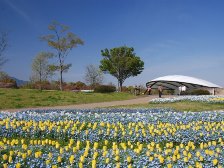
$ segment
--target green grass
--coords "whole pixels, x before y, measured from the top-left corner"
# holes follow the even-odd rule
[[[28,89],[0,89],[0,109],[7,109],[22,108],[48,106],[60,106],[67,105],[80,104],[91,103],[109,101],[121,100],[125,100],[135,98],[135,96],[127,93],[109,93],[105,94],[101,93],[80,93],[82,92],[77,93],[68,91],[43,91]]]
[[[116,107],[127,108],[169,108],[173,109],[177,111],[195,111],[193,112],[204,111],[220,110],[224,110],[224,104],[216,104],[200,102],[196,102],[184,101],[183,102],[167,103],[162,103],[164,104],[158,103],[152,103],[137,105],[119,106]]]

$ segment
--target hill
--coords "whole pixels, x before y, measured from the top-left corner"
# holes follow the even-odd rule
[[[21,80],[14,77],[11,77],[12,79],[16,81],[18,87],[19,87],[28,83],[28,81]]]

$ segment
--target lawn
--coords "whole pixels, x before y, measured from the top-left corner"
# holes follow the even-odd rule
[[[7,109],[20,108],[35,107],[50,106],[54,106],[78,104],[91,103],[107,101],[124,100],[135,98],[135,96],[127,93],[111,93],[107,94],[99,93],[80,93],[82,92],[77,93],[69,91],[43,91],[27,89],[0,89],[0,109]]]
[[[177,111],[196,111],[194,112],[203,111],[207,111],[220,110],[224,110],[224,104],[219,103],[215,104],[216,103],[197,102],[183,101],[182,102],[166,103],[161,104],[159,103],[150,103],[138,105],[119,106],[115,107],[117,108],[119,107],[124,108],[169,108],[173,109]]]

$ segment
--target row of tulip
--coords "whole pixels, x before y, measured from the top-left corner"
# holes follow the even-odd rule
[[[165,109],[96,109],[92,110],[74,110],[66,111],[62,110],[28,111],[14,113],[0,112],[0,167],[23,167],[27,165],[30,167],[145,167],[210,167],[222,167],[224,164],[224,111],[198,112],[199,113],[187,112],[176,112]]]
[[[184,101],[200,102],[215,103],[224,103],[224,96],[207,95],[200,95],[198,96],[180,96],[168,98],[156,98],[149,101],[151,103],[170,103]]]

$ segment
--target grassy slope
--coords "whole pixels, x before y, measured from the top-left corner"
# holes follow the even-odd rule
[[[22,108],[29,107],[51,106],[67,105],[76,104],[88,103],[99,102],[108,101],[121,100],[125,100],[129,99],[134,98],[134,96],[130,94],[124,93],[112,93],[108,94],[94,93],[79,93],[63,91],[64,92],[58,91],[41,91],[37,90],[21,89],[0,89],[0,109]]]
[[[184,101],[184,102],[166,103],[162,104],[158,104],[152,103],[140,105],[122,106],[119,107],[128,108],[170,108],[174,109],[178,111],[195,111],[195,112],[199,111],[203,111],[220,110],[224,110],[224,104],[213,104],[209,103],[197,102]]]

